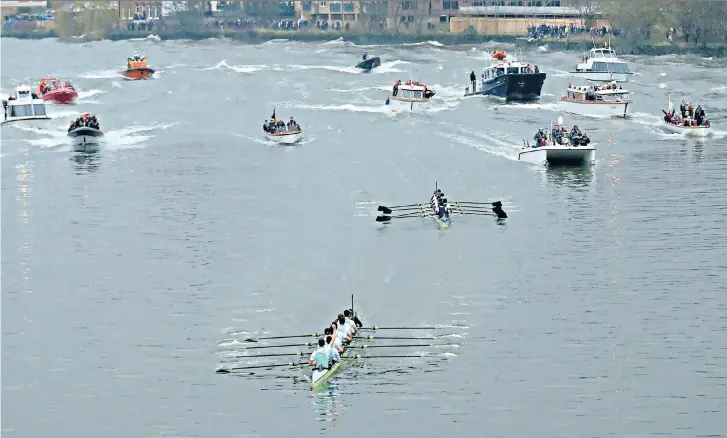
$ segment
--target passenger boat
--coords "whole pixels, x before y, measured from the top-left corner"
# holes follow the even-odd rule
[[[700,125],[696,125],[696,121],[688,117],[686,119],[682,119],[679,117],[675,117],[674,106],[669,94],[669,98],[668,111],[662,111],[665,115],[663,122],[662,121],[664,128],[671,132],[694,137],[706,137],[710,135],[711,131],[711,123],[707,120],[706,124]]]
[[[503,51],[493,51],[491,55],[490,64],[482,70],[480,82],[478,82],[474,71],[470,77],[470,85],[465,90],[465,96],[483,95],[500,97],[510,101],[533,101],[539,99],[546,76],[546,74],[540,72],[537,66],[520,62]]]
[[[136,51],[133,57],[127,58],[127,69],[120,72],[121,75],[128,79],[134,80],[147,79],[151,78],[154,74],[155,70],[148,68],[146,58],[140,56]]]
[[[410,80],[402,84],[400,79],[394,85],[392,90],[385,103],[394,112],[413,112],[415,104],[420,105],[426,103],[435,95],[434,91],[429,89],[424,83]]]
[[[290,124],[286,125],[276,126],[272,132],[266,130],[264,133],[265,137],[269,140],[279,144],[284,144],[288,145],[297,143],[302,138],[303,134],[301,127],[296,123],[292,127]],[[276,110],[274,109],[271,119],[272,122],[277,123],[279,120],[276,115]],[[291,116],[291,121],[293,120]]]
[[[46,112],[45,101],[39,98],[36,94],[32,92],[31,87],[26,85],[18,85],[15,89],[13,94],[7,100],[3,100],[4,118],[1,124],[5,124],[13,122],[28,120],[45,120],[50,119]]]
[[[573,114],[590,115],[612,117],[626,117],[629,105],[632,103],[629,92],[616,83],[616,81],[612,81],[606,85],[574,86],[570,83],[567,90],[567,94],[559,99],[559,106],[565,111]]]
[[[576,70],[569,73],[573,76],[587,80],[598,81],[606,81],[627,82],[629,76],[633,74],[629,69],[627,62],[620,59],[616,56],[616,52],[611,48],[609,43],[604,43],[604,48],[595,47],[582,57],[581,62],[576,65]]]
[[[48,101],[63,104],[73,103],[74,100],[78,97],[78,93],[69,81],[62,82],[59,78],[42,78],[39,82],[37,89],[37,95],[41,97],[44,101]]]
[[[590,140],[585,135],[582,137],[572,137],[569,135],[564,135],[560,137],[560,141],[553,140],[552,130],[531,147],[528,143],[518,155],[518,160],[537,164],[568,165],[579,165],[586,164],[591,165],[595,163],[595,147],[590,145]],[[562,117],[559,117],[558,123],[554,128],[564,127]]]
[[[356,65],[356,67],[364,70],[367,72],[375,68],[380,66],[381,64],[380,58],[377,56],[370,58],[368,57],[367,53],[364,53],[363,60]]]

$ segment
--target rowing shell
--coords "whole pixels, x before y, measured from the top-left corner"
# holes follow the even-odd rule
[[[434,212],[430,209],[428,213],[425,209],[425,205],[420,203],[420,212],[423,217],[429,214],[433,217],[434,220],[437,224],[439,228],[448,228],[451,221],[451,215],[441,218]]]
[[[321,371],[317,370],[313,370],[312,377],[312,388],[314,391],[319,389],[332,377],[340,370],[344,361],[344,358],[348,357],[349,351],[351,350],[350,346],[353,344],[353,340],[348,346],[344,347],[344,352],[340,356],[341,360],[333,365],[330,369],[325,370]],[[352,338],[355,340],[355,336]]]

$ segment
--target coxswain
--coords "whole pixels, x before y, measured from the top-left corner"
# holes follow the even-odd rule
[[[318,343],[319,347],[311,355],[309,361],[309,365],[314,366],[317,370],[328,369],[330,366],[330,354],[326,347],[326,340],[323,338],[319,338]]]
[[[443,197],[440,210],[439,215],[440,218],[445,217],[449,217],[450,209],[447,199]]]

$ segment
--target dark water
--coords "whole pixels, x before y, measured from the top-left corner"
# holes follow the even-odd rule
[[[273,42],[253,47],[223,42],[103,42],[79,45],[2,39],[2,92],[6,95],[16,83],[54,74],[72,80],[82,93],[78,105],[49,108],[55,120],[2,127],[2,338],[3,434],[9,437],[271,437],[350,433],[363,437],[444,436],[452,432],[491,437],[721,436],[727,432],[727,261],[727,199],[727,62],[689,57],[630,58],[636,104],[630,120],[609,120],[564,116],[590,134],[598,150],[594,168],[548,169],[516,161],[522,140],[560,116],[555,102],[569,81],[566,74],[580,55],[542,50],[522,54],[549,74],[540,104],[507,105],[481,98],[461,99],[470,69],[480,70],[490,46],[447,48],[431,44],[388,47]],[[250,375],[215,375],[217,366],[235,364],[248,336],[303,334],[320,331],[349,302],[352,293],[367,325],[443,327],[436,330],[379,331],[378,336],[440,336],[434,346],[373,349],[362,354],[428,355],[424,358],[354,359],[324,393],[311,395],[305,372],[279,368]],[[374,223],[376,205],[409,204],[426,200],[436,180],[451,200],[502,201],[511,218],[501,226],[488,217],[456,217],[450,230],[438,231],[432,221],[408,218],[381,228]],[[711,138],[695,141],[662,132],[657,125],[668,94],[703,104],[717,131]],[[388,87],[411,74],[435,87],[438,96],[422,114],[392,116],[382,106]],[[95,113],[107,135],[99,153],[72,153],[64,134],[69,120],[84,111]],[[307,137],[296,147],[277,147],[263,141],[259,127],[275,106],[279,117],[295,116]],[[136,47],[160,73],[156,80],[126,83],[115,75]],[[383,58],[380,71],[366,75],[352,69],[364,49]],[[372,340],[370,346],[417,341]],[[270,358],[270,363],[293,361],[295,357]]]

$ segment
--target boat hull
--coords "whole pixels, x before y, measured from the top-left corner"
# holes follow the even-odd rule
[[[285,132],[277,134],[272,134],[266,133],[264,134],[267,139],[273,142],[280,144],[286,144],[288,145],[297,143],[301,139],[303,134],[301,130],[296,132]]]
[[[376,57],[370,58],[357,64],[356,67],[362,69],[366,71],[370,71],[372,69],[380,66],[381,64],[380,59],[377,55]]]
[[[668,122],[662,122],[663,127],[671,132],[694,137],[706,137],[710,135],[711,131],[711,127],[707,127],[699,126],[693,127],[679,126],[667,123]]]
[[[595,148],[591,146],[544,146],[535,148],[527,148],[519,153],[518,160],[536,164],[563,165],[582,165],[584,164],[591,165],[595,163]]]
[[[333,365],[330,369],[321,371],[317,370],[313,370],[311,381],[312,390],[315,391],[322,389],[327,381],[341,370],[345,359],[350,355],[351,347],[357,337],[354,336],[352,342],[344,348],[344,352],[340,356],[341,360]]]
[[[522,102],[537,101],[540,97],[543,85],[546,78],[546,73],[520,73],[516,74],[509,74],[498,76],[491,80],[484,83],[477,83],[483,88],[474,92],[467,92],[465,96],[479,95],[494,96],[506,99],[507,101]]]
[[[103,132],[89,127],[81,127],[69,132],[68,132],[67,136],[71,138],[74,145],[75,146],[97,145],[101,140],[103,136]]]
[[[41,97],[44,101],[48,102],[52,102],[60,104],[69,104],[74,102],[78,95],[76,91],[72,89],[68,88],[64,88],[60,89],[52,90],[46,93]]]
[[[154,74],[155,70],[148,68],[136,68],[134,69],[128,69],[120,72],[121,75],[128,79],[134,80],[147,79],[151,78]]]
[[[52,118],[46,115],[37,115],[39,116],[35,116],[15,117],[9,118],[0,122],[0,125],[4,125],[6,124],[24,121],[44,120],[48,120]]]
[[[440,218],[435,214],[433,217],[439,228],[448,228],[450,224],[451,220],[451,217],[446,216],[442,218]]]
[[[624,73],[601,72],[595,71],[573,71],[568,73],[574,77],[584,80],[596,81],[601,82],[609,82],[613,80],[617,82],[628,82],[628,77],[634,73],[630,73],[632,72]]]
[[[402,113],[418,111],[423,110],[422,105],[426,105],[429,101],[404,101],[393,98],[390,96],[385,103],[392,112],[398,113]]]
[[[627,117],[628,109],[632,101],[626,101],[617,103],[609,102],[585,101],[580,101],[576,102],[561,98],[559,101],[559,105],[562,110],[569,113],[589,116],[590,115],[608,117]]]

